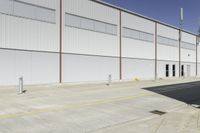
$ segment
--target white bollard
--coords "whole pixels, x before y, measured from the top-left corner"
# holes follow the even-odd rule
[[[23,92],[23,77],[20,77],[19,79],[19,83],[18,94],[22,94]]]
[[[110,75],[112,74],[108,75],[108,81],[107,85],[110,86],[112,81],[112,75]]]

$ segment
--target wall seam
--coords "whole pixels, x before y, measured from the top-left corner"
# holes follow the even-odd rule
[[[157,80],[157,22],[155,22],[155,80]]]
[[[198,76],[198,37],[196,35],[196,76]]]
[[[181,30],[179,28],[179,77],[181,77]]]
[[[120,72],[119,79],[122,80],[122,20],[121,16],[122,18],[121,10],[119,10],[119,16],[120,14],[119,19],[119,45],[120,51],[119,49],[120,54],[119,61],[120,69],[119,67],[120,71],[119,69]]]
[[[60,45],[59,58],[59,83],[62,83],[62,0],[60,0]]]

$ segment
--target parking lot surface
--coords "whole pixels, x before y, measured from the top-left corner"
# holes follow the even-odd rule
[[[85,133],[133,133],[200,133],[200,124],[199,120],[200,112],[198,107],[200,94],[199,92],[200,84],[200,79],[194,78],[190,79],[163,80],[157,81],[136,81],[119,82],[113,83],[108,87],[106,83],[90,84],[71,84],[55,85],[57,84],[34,86],[25,86],[26,93],[18,96],[16,87],[0,87],[0,132],[5,133]]]

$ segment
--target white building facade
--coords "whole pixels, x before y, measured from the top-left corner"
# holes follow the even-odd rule
[[[136,79],[149,80],[161,78],[190,77],[200,76],[200,49],[197,43],[197,35],[186,31],[182,31],[178,28],[166,24],[134,13],[99,1],[89,0],[0,0],[0,59],[1,63],[0,68],[0,86],[5,85],[17,85],[19,76],[24,78],[24,84],[72,83],[70,82],[93,82],[106,81],[111,74],[113,80],[117,81],[122,80],[129,80]]]

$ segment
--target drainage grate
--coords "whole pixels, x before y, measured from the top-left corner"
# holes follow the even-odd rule
[[[162,111],[156,110],[152,110],[154,111],[150,111],[150,113],[156,114],[159,115],[163,115],[167,113]]]

